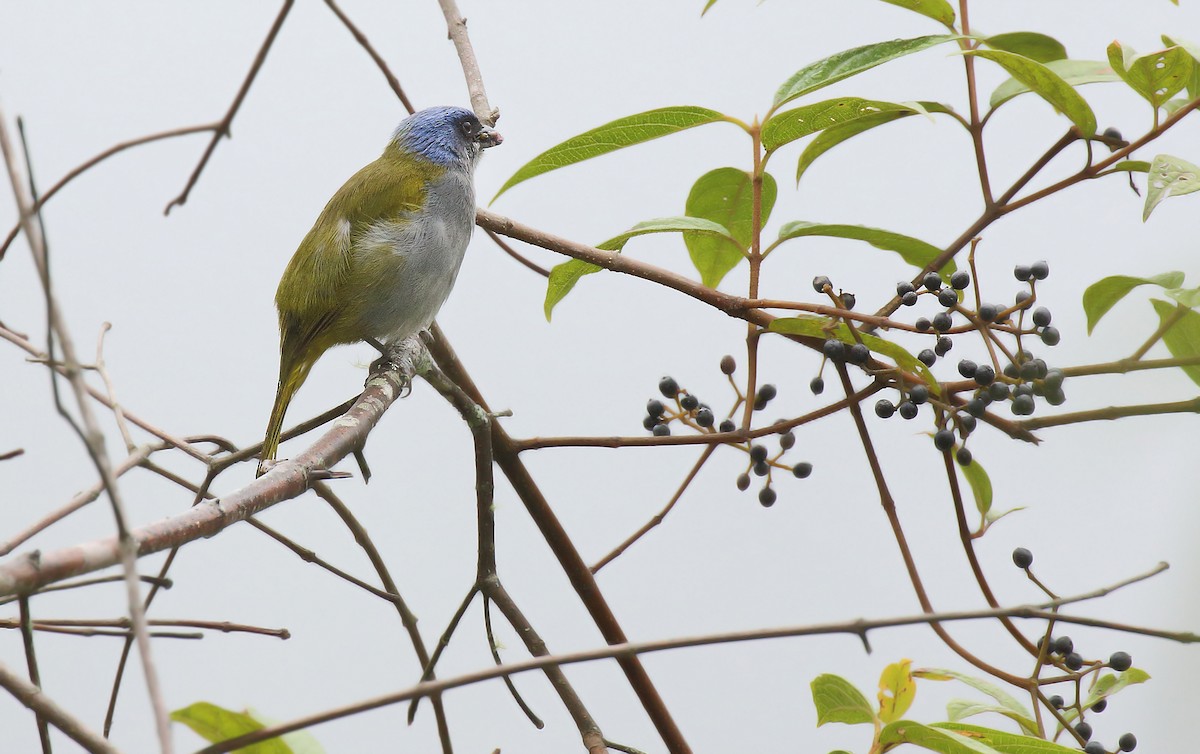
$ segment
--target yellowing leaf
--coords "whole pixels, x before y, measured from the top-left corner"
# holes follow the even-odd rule
[[[888,665],[881,674],[878,697],[880,706],[879,719],[886,723],[890,723],[902,718],[913,702],[916,692],[916,684],[911,673],[911,660],[905,659],[900,662]]]

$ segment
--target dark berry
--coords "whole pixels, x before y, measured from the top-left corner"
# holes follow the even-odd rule
[[[658,437],[662,437],[669,436],[671,433],[669,426],[665,424],[657,424],[653,429],[653,435]]]
[[[650,399],[647,404],[646,409],[648,416],[655,418],[662,416],[665,411],[665,405],[660,401],[656,399]]]
[[[1108,754],[1104,746],[1104,745],[1097,741],[1090,741],[1084,746],[1083,751],[1087,754]]]
[[[1057,390],[1063,383],[1065,376],[1062,370],[1056,368],[1054,369],[1049,369],[1043,379],[1045,387],[1049,390]]]
[[[951,275],[950,284],[955,290],[962,290],[966,288],[970,285],[970,274],[964,270],[959,270]]]
[[[797,478],[806,478],[813,472],[813,465],[808,462],[802,462],[795,464],[792,468],[792,473]]]
[[[917,359],[922,363],[928,367],[933,366],[937,359],[937,357],[933,350],[928,348],[921,351],[917,354]]]
[[[1032,298],[1032,294],[1028,291],[1020,291],[1015,295],[1014,300],[1016,305],[1020,306]]]
[[[1030,265],[1030,271],[1033,277],[1038,280],[1045,280],[1049,274],[1049,264],[1044,260],[1040,260]]]
[[[1012,560],[1017,567],[1023,569],[1027,569],[1033,564],[1033,555],[1029,549],[1022,547],[1017,547],[1012,553]]]
[[[751,459],[756,463],[762,462],[768,457],[768,451],[766,447],[762,445],[753,445],[750,449],[749,454]]]
[[[1029,383],[1018,385],[1013,388],[1012,393],[1014,397],[1021,396],[1033,396],[1033,385]]]
[[[964,437],[973,432],[977,425],[977,422],[975,417],[969,414],[960,414],[958,417],[958,421],[960,429],[960,435]]]
[[[1048,390],[1046,393],[1046,402],[1052,406],[1058,406],[1063,404],[1066,400],[1065,393],[1060,389],[1054,390]]]
[[[914,306],[918,301],[918,294],[914,291],[909,291],[902,296],[901,299],[902,304],[906,306]]]
[[[911,401],[905,400],[898,405],[898,412],[904,419],[909,420],[915,418],[918,414],[919,410],[917,405]]]
[[[978,314],[979,318],[985,322],[991,322],[997,319],[1000,309],[1001,308],[994,304],[983,304],[979,307]]]
[[[927,402],[929,395],[929,390],[927,386],[923,385],[918,385],[911,387],[908,393],[908,399],[913,403],[919,406]]]
[[[889,399],[880,399],[875,404],[874,409],[877,416],[884,419],[890,418],[895,413],[896,407]]]
[[[935,272],[929,272],[922,278],[922,284],[928,291],[938,291],[942,286],[942,281],[940,276]]]
[[[860,365],[866,363],[870,357],[870,353],[869,349],[865,344],[857,343],[849,347],[846,354],[846,360],[850,363]]]
[[[931,326],[931,323],[929,319],[925,317],[920,317],[914,322],[914,326],[918,332],[925,332],[929,330]]]
[[[771,507],[777,501],[777,494],[771,487],[764,487],[759,493],[758,497],[760,504],[764,507]]]
[[[743,473],[737,477],[736,483],[737,487],[740,491],[745,491],[749,487],[751,480],[749,474]]]
[[[841,295],[842,304],[844,309],[851,310],[855,307],[856,301],[855,294],[844,292]]]
[[[1055,639],[1051,646],[1052,651],[1060,655],[1065,656],[1071,653],[1074,649],[1073,640],[1068,636],[1060,636]]]
[[[1037,364],[1032,361],[1027,361],[1020,366],[1019,371],[1020,377],[1025,380],[1035,380],[1038,376],[1038,369]]]
[[[1031,268],[1026,265],[1018,265],[1014,267],[1013,275],[1018,281],[1025,282],[1029,280],[1032,275]]]
[[[968,415],[974,417],[981,417],[986,413],[988,405],[986,402],[979,397],[976,397],[967,402],[965,406],[965,409]]]
[[[699,400],[693,395],[687,394],[682,397],[680,403],[682,408],[688,411],[693,411],[699,407]]]
[[[1010,379],[1016,379],[1019,375],[1019,368],[1014,364],[1010,363],[1003,366],[1003,374]]]
[[[770,465],[764,461],[753,464],[752,471],[756,476],[763,477],[767,476],[770,472]]]
[[[1118,745],[1121,751],[1126,752],[1133,751],[1137,745],[1137,737],[1132,733],[1125,733],[1118,739]]]
[[[958,371],[964,378],[971,379],[974,377],[978,369],[978,365],[974,361],[967,359],[963,359],[957,364]]]
[[[824,293],[827,286],[831,288],[831,280],[826,276],[817,276],[813,278],[812,285],[814,289],[817,293]]]
[[[994,368],[989,365],[979,365],[975,371],[974,378],[977,384],[984,387],[988,386],[994,382],[996,376]]]
[[[783,450],[787,450],[795,446],[796,439],[794,434],[791,431],[780,434],[779,441],[780,446]]]
[[[903,281],[896,284],[896,295],[899,297],[903,297],[907,294],[915,291],[913,284],[907,281]]]
[[[767,401],[773,400],[777,395],[777,388],[772,384],[767,383],[760,386],[755,397]]]
[[[1065,703],[1063,697],[1059,695],[1053,695],[1048,698],[1048,701],[1053,708],[1058,709],[1062,709]]]
[[[1121,672],[1129,669],[1132,665],[1132,657],[1127,653],[1119,650],[1111,655],[1109,661],[1109,666],[1114,670]]]
[[[1075,652],[1069,652],[1064,658],[1064,665],[1069,669],[1073,671],[1079,670],[1083,665],[1083,659],[1081,655]]]
[[[659,421],[658,417],[650,416],[646,416],[643,420],[643,427],[647,430],[653,430]]]
[[[668,398],[675,398],[679,392],[679,386],[676,380],[669,376],[665,376],[660,379],[658,386],[661,394]]]
[[[1023,416],[1031,415],[1034,413],[1035,405],[1033,397],[1029,395],[1019,395],[1014,398],[1011,405],[1011,410],[1014,415]]]
[[[830,339],[823,342],[823,351],[825,356],[831,360],[835,361],[839,361],[843,359],[845,354],[845,345],[841,340]]]
[[[695,418],[697,424],[701,427],[708,428],[713,426],[715,419],[714,415],[711,409],[706,407],[702,407],[697,412]]]
[[[1107,699],[1101,698],[1093,704],[1090,708],[1092,712],[1099,713],[1103,712],[1107,706]]]
[[[941,429],[936,432],[934,436],[934,443],[936,448],[940,451],[946,451],[953,447],[955,443],[955,436],[952,430],[946,429]]]
[[[1050,310],[1045,307],[1038,307],[1032,311],[1032,320],[1035,325],[1039,327],[1044,327],[1050,324],[1052,317]]]
[[[987,395],[994,401],[1007,399],[1009,395],[1009,388],[1005,383],[999,382],[995,382],[988,386]]]
[[[811,391],[814,395],[818,395],[822,393],[825,387],[823,379],[820,377],[814,377],[810,382],[809,386]]]
[[[1093,730],[1091,725],[1085,721],[1081,721],[1075,725],[1075,730],[1079,735],[1079,736],[1086,741],[1091,738]]]
[[[956,460],[960,466],[967,466],[971,464],[973,457],[971,451],[964,447],[961,447],[956,453]]]
[[[953,341],[950,337],[942,336],[937,339],[935,346],[935,353],[940,356],[943,356],[953,348]]]
[[[938,300],[941,305],[948,308],[958,304],[958,296],[956,291],[951,288],[943,288],[938,293]]]
[[[952,319],[950,314],[946,312],[940,312],[933,317],[932,322],[934,329],[940,332],[946,332],[952,327]]]
[[[720,432],[725,433],[732,432],[736,429],[736,425],[732,419],[724,419],[720,424],[718,428]]]
[[[1055,346],[1061,341],[1061,335],[1059,330],[1056,327],[1050,326],[1044,328],[1040,335],[1042,342],[1049,346]]]
[[[1117,141],[1123,141],[1122,135],[1119,129],[1112,127],[1108,127],[1103,131],[1102,136],[1109,139]]]
[[[730,355],[724,355],[720,362],[720,369],[723,374],[732,375],[736,369],[736,360]]]
[[[1036,370],[1035,377],[1038,379],[1044,378],[1048,372],[1048,366],[1044,359],[1036,358],[1031,361]]]

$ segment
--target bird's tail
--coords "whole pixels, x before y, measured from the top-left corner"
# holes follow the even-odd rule
[[[262,476],[265,472],[263,462],[274,460],[277,452],[286,411],[295,393],[305,381],[313,363],[305,359],[301,359],[296,362],[281,361],[280,374],[275,401],[272,409],[260,455],[260,461],[257,476]]]

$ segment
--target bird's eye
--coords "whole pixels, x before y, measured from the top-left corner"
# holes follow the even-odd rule
[[[474,125],[471,121],[467,120],[462,122],[461,127],[462,130],[465,135],[469,136],[473,135],[474,129]]]

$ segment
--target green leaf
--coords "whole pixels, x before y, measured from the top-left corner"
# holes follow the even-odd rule
[[[922,112],[950,113],[954,111],[949,107],[937,102],[919,102],[917,103],[899,103],[911,109],[887,110],[857,118],[828,128],[820,132],[806,147],[799,159],[796,176],[797,184],[803,174],[818,157],[839,144],[857,135],[881,125]]]
[[[1151,277],[1114,276],[1104,278],[1088,287],[1084,292],[1082,304],[1088,320],[1088,330],[1089,336],[1096,324],[1114,305],[1135,288],[1141,285],[1157,285],[1164,288],[1176,288],[1183,284],[1184,272],[1174,271]]]
[[[725,120],[727,116],[709,109],[690,106],[679,106],[652,110],[618,119],[571,138],[540,154],[524,165],[501,187],[492,201],[512,187],[533,177],[626,147],[655,139],[706,124]]]
[[[1158,108],[1187,85],[1192,74],[1193,60],[1190,54],[1181,47],[1173,47],[1138,57],[1131,47],[1125,47],[1115,40],[1107,48],[1108,60],[1115,72],[1136,92],[1151,103],[1153,107]]]
[[[1182,47],[1191,57],[1193,62],[1192,69],[1186,88],[1188,95],[1188,99],[1194,99],[1200,96],[1200,46],[1192,42],[1175,37],[1163,35],[1162,40],[1167,47]]]
[[[864,695],[848,680],[832,674],[822,674],[813,680],[811,684],[814,705],[818,714],[817,727],[832,722],[851,724],[870,723],[875,720],[874,710]]]
[[[707,0],[707,1],[701,15],[704,16],[708,11],[718,0]]]
[[[1200,306],[1200,288],[1192,288],[1188,289],[1182,288],[1174,288],[1164,291],[1167,295],[1178,303],[1186,307],[1194,309]]]
[[[1089,709],[1095,701],[1112,696],[1128,686],[1144,683],[1152,677],[1147,672],[1135,667],[1133,667],[1116,675],[1109,673],[1105,673],[1101,675],[1091,689],[1083,706]]]
[[[1150,163],[1146,161],[1128,160],[1116,163],[1110,170],[1117,172],[1135,172],[1148,173],[1151,167]]]
[[[1189,308],[1180,319],[1163,334],[1162,340],[1174,358],[1184,358],[1200,356],[1200,314]],[[1165,323],[1168,317],[1173,317],[1179,306],[1157,299],[1150,300],[1160,318],[1160,323]],[[1182,366],[1183,371],[1196,383],[1200,385],[1200,366]]]
[[[786,224],[781,228],[777,244],[787,240],[804,236],[830,236],[865,241],[879,249],[897,252],[906,262],[921,269],[933,262],[942,250],[919,239],[880,229],[856,225],[815,223],[804,221],[795,221]],[[951,260],[938,273],[947,280],[957,267]]]
[[[947,716],[951,722],[957,722],[971,716],[986,713],[997,713],[1009,718],[1018,723],[1023,731],[1031,735],[1037,735],[1037,723],[1001,705],[976,700],[954,699],[947,703]]]
[[[1011,76],[1020,81],[1070,119],[1085,137],[1093,136],[1096,129],[1095,116],[1089,105],[1072,86],[1045,64],[1024,56],[1000,50],[975,49],[964,53],[988,59],[1002,66]]]
[[[985,519],[989,516],[993,500],[993,491],[989,476],[978,460],[973,458],[971,463],[965,466],[960,465],[963,475],[967,480],[972,491],[977,509]]]
[[[774,101],[775,109],[803,95],[860,73],[892,60],[947,42],[959,39],[958,35],[932,35],[915,38],[891,40],[862,46],[842,51],[804,67],[791,76],[777,91]]]
[[[795,140],[837,125],[889,111],[917,111],[913,108],[894,103],[862,99],[857,97],[846,97],[822,101],[776,114],[762,125],[762,143],[766,152],[770,153]]]
[[[725,239],[726,243],[736,246],[737,242],[723,226],[705,219],[688,217],[665,217],[638,223],[629,230],[597,245],[599,249],[619,252],[630,239],[642,235],[653,233],[676,232],[715,236]],[[600,271],[602,267],[580,260],[569,260],[551,269],[544,306],[544,312],[548,321],[554,308],[572,289],[582,276]]]
[[[984,38],[980,41],[991,48],[1013,53],[1027,57],[1043,64],[1067,58],[1066,50],[1062,43],[1052,37],[1036,32],[1008,32]]]
[[[856,343],[847,326],[843,322],[831,327],[831,319],[808,315],[797,317],[783,317],[773,320],[767,330],[784,334],[806,336],[823,339],[835,338],[847,343]],[[900,367],[906,371],[920,375],[934,394],[940,395],[940,386],[927,367],[901,346],[869,334],[860,334],[863,343],[870,351],[889,357]]]
[[[281,740],[290,747],[292,754],[325,754],[325,750],[313,735],[305,730],[299,730],[279,736]],[[246,709],[246,714],[265,727],[280,724],[280,720],[268,717],[253,708]]]
[[[174,721],[184,724],[207,741],[214,743],[226,740],[262,729],[264,725],[249,714],[231,711],[207,702],[197,702],[184,708],[172,711],[169,717]],[[293,754],[293,749],[280,738],[274,738],[237,749],[238,754]]]
[[[1143,221],[1147,220],[1157,205],[1170,196],[1180,196],[1200,190],[1200,167],[1173,156],[1162,154],[1155,156],[1149,174],[1147,191],[1143,213]]]
[[[744,259],[744,251],[750,247],[752,240],[753,190],[752,175],[736,168],[719,168],[706,174],[696,181],[689,194],[685,207],[685,215],[709,220],[727,229],[736,241],[734,245],[719,235],[685,232],[683,237],[692,260],[705,286],[716,288],[725,275]],[[767,223],[777,195],[777,187],[774,177],[764,172],[761,199],[760,228]]]
[[[900,718],[910,708],[916,693],[916,685],[911,674],[911,660],[906,660],[890,664],[881,672],[878,697],[879,703],[879,719],[885,723],[890,723]]]
[[[961,723],[932,723],[931,728],[967,736],[990,749],[1001,754],[1079,754],[1079,749],[1066,746],[1032,736],[1025,736],[989,728]]]
[[[938,21],[951,28],[956,20],[955,12],[945,0],[883,0],[883,1],[915,12]]]
[[[942,754],[997,754],[997,750],[973,738],[966,737],[955,732],[906,720],[901,720],[889,724],[880,732],[879,741],[886,749],[905,743],[912,744]]]
[[[951,670],[936,668],[923,668],[913,672],[915,677],[938,681],[951,680],[957,680],[989,696],[1005,708],[1026,719],[1032,719],[1032,715],[1024,705],[1011,695],[998,686],[986,680]]]
[[[1106,62],[1077,60],[1057,60],[1043,65],[1072,87],[1077,87],[1086,84],[1119,81],[1119,77]],[[1017,96],[1034,90],[1016,77],[1004,82],[993,91],[989,104],[994,109]]]

